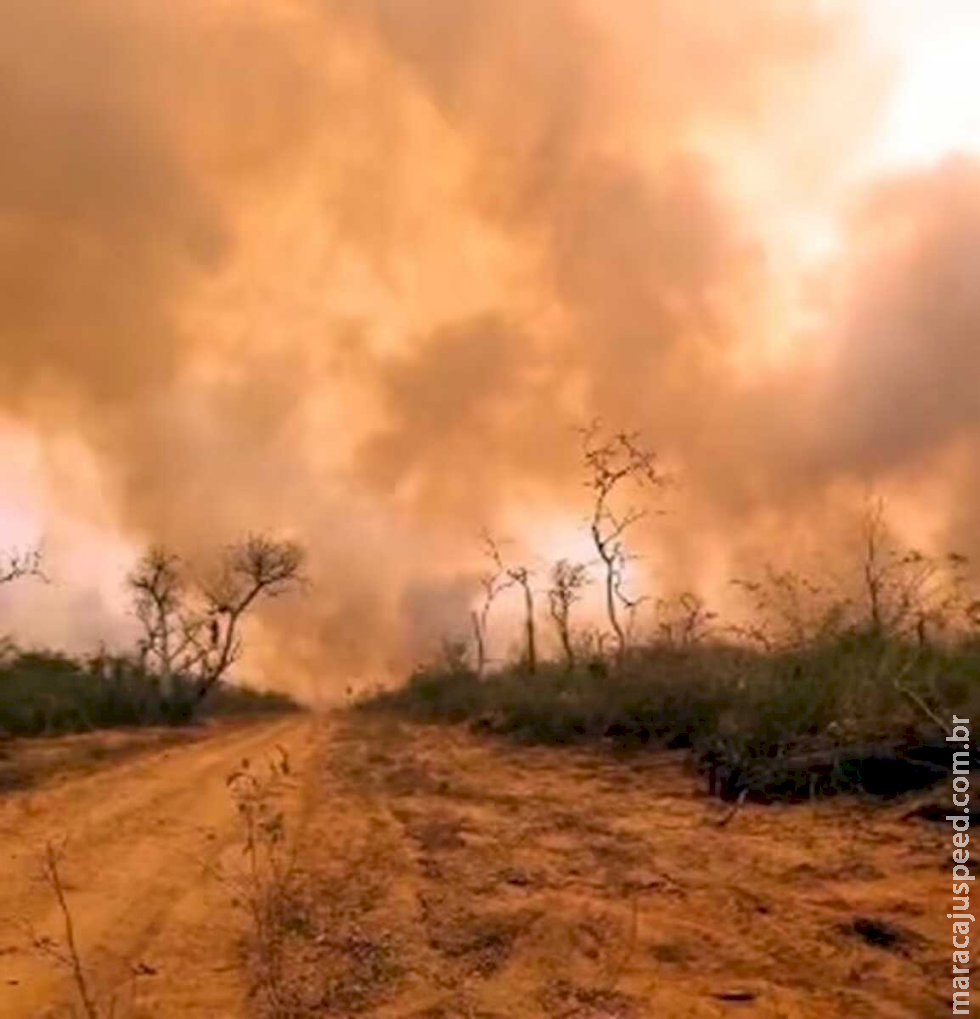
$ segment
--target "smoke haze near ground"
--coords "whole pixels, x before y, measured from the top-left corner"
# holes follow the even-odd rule
[[[639,537],[655,591],[714,586],[790,546],[836,547],[869,489],[887,493],[916,539],[980,556],[980,279],[980,163],[965,154],[899,172],[862,170],[899,70],[872,45],[861,5],[816,2],[683,3],[433,0],[179,0],[166,6],[126,0],[15,0],[7,5],[0,57],[0,410],[38,449],[46,532],[71,546],[48,639],[88,637],[69,622],[82,603],[99,605],[120,574],[118,544],[163,541],[194,557],[251,528],[293,535],[311,548],[309,595],[269,608],[249,666],[273,683],[329,693],[396,673],[445,634],[466,625],[483,525],[524,542],[528,557],[589,553],[568,537],[585,512],[574,429],[598,416],[614,428],[639,428],[678,481]],[[82,553],[87,526],[106,534],[112,554]]]

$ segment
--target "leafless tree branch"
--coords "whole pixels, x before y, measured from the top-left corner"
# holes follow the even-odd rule
[[[261,597],[275,598],[302,581],[300,572],[304,558],[303,549],[294,542],[277,540],[256,534],[227,549],[219,571],[209,584],[191,585],[180,557],[159,548],[150,548],[127,579],[134,598],[135,613],[143,628],[140,650],[141,661],[159,675],[169,692],[177,675],[194,680],[199,697],[204,697],[238,658],[242,650],[241,625],[246,614]]]
[[[547,593],[550,613],[565,655],[568,669],[573,670],[575,663],[575,652],[571,634],[571,610],[573,605],[581,599],[583,589],[589,582],[587,567],[584,563],[573,563],[566,559],[561,559],[554,564],[551,571],[551,585]]]
[[[33,577],[46,581],[48,580],[42,569],[42,554],[40,549],[36,548],[18,552],[8,552],[0,557],[0,584],[8,583],[24,577]]]
[[[581,431],[582,454],[586,475],[585,484],[592,496],[592,512],[589,521],[590,535],[604,569],[606,610],[617,644],[620,657],[626,652],[629,634],[620,617],[620,611],[625,610],[632,617],[643,599],[629,599],[624,590],[626,568],[630,559],[622,539],[625,533],[646,515],[646,510],[634,507],[619,511],[614,508],[614,497],[626,482],[638,487],[662,487],[668,480],[658,467],[656,455],[642,447],[637,433],[617,432],[610,438],[603,438],[601,425],[598,421]]]

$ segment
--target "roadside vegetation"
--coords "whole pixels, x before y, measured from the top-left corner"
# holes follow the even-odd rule
[[[217,683],[205,699],[200,699],[195,684],[183,677],[175,677],[165,691],[157,676],[134,659],[99,655],[85,659],[48,651],[28,651],[10,648],[0,661],[0,733],[9,736],[39,736],[124,726],[185,724],[195,718],[245,714],[297,709],[295,703],[284,695],[257,691],[227,683]]]
[[[980,707],[980,641],[923,649],[898,641],[875,645],[858,635],[841,634],[804,647],[769,651],[718,642],[679,648],[658,642],[637,646],[620,663],[594,658],[571,670],[556,662],[541,664],[533,677],[518,663],[482,678],[460,660],[419,669],[402,688],[378,694],[361,704],[362,710],[389,711],[421,721],[469,722],[477,729],[541,743],[570,744],[605,741],[622,748],[657,747],[692,749],[712,791],[726,799],[784,796],[794,798],[845,790],[884,794],[931,785],[948,775],[949,752],[941,719],[977,717]]]
[[[262,598],[275,597],[299,585],[303,552],[295,543],[253,536],[226,549],[206,580],[197,580],[182,559],[160,547],[148,550],[126,580],[141,633],[136,647],[126,652],[73,656],[54,650],[21,648],[9,640],[0,648],[0,737],[51,735],[122,726],[181,725],[205,717],[299,710],[297,704],[286,695],[257,691],[229,681],[229,671],[242,653],[245,618]],[[9,557],[0,567],[0,584],[32,577],[47,582],[38,552]]]
[[[726,623],[693,592],[656,604],[645,614],[645,599],[628,593],[628,532],[645,514],[627,501],[669,483],[634,436],[618,435],[605,442],[594,428],[583,435],[583,463],[593,502],[587,525],[597,555],[591,563],[554,563],[540,592],[533,590],[529,570],[506,565],[496,543],[485,537],[489,566],[481,581],[482,599],[472,614],[473,642],[446,642],[439,660],[417,669],[404,686],[363,699],[361,710],[391,712],[418,720],[469,724],[482,731],[551,744],[610,743],[618,747],[690,748],[711,792],[725,799],[802,798],[845,790],[886,795],[933,784],[949,775],[948,729],[954,712],[964,718],[980,717],[980,602],[971,588],[967,561],[960,555],[933,556],[903,547],[890,529],[882,502],[869,503],[864,520],[860,561],[840,565],[853,582],[840,586],[767,566],[757,578],[733,580],[745,598],[750,623]],[[487,623],[493,603],[514,583],[520,583],[527,611],[524,646],[518,659],[488,670]],[[607,625],[576,628],[573,617],[586,585],[601,583]],[[555,656],[542,661],[534,612],[534,593],[545,595]]]

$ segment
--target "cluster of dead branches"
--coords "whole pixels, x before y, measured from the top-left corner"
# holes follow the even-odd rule
[[[304,554],[299,544],[254,535],[227,549],[217,570],[209,581],[194,581],[181,558],[161,547],[150,548],[127,579],[143,634],[138,648],[142,665],[158,676],[165,694],[171,693],[176,677],[190,679],[200,699],[225,675],[242,652],[241,628],[244,617],[260,598],[278,596],[299,583]]]
[[[42,569],[42,554],[40,549],[35,548],[19,552],[8,552],[0,557],[0,584],[8,583],[26,577],[35,577],[43,580],[47,579]]]
[[[519,587],[523,596],[525,612],[525,660],[529,672],[533,674],[537,668],[537,636],[535,616],[534,590],[532,584],[533,572],[528,566],[521,564],[505,564],[498,542],[484,529],[482,541],[489,567],[479,578],[483,595],[480,607],[471,613],[477,651],[477,674],[483,675],[487,662],[487,632],[490,610],[497,597],[511,587]]]
[[[656,455],[642,446],[636,433],[618,432],[610,438],[603,437],[600,426],[597,422],[581,432],[583,459],[587,474],[585,483],[592,496],[592,511],[589,524],[591,538],[603,568],[606,610],[620,657],[627,651],[630,624],[644,597],[632,597],[625,592],[626,567],[635,557],[628,550],[625,540],[626,532],[647,515],[647,509],[627,504],[624,508],[616,505],[616,496],[624,488],[631,485],[635,488],[660,488],[666,483],[668,477],[658,468]],[[628,618],[625,625],[622,619],[624,611]]]
[[[571,614],[572,608],[582,597],[589,580],[586,564],[573,562],[566,559],[559,559],[552,568],[550,578],[551,583],[547,592],[549,609],[566,661],[566,665],[570,672],[574,668],[576,659],[575,647],[572,637]]]
[[[627,650],[635,614],[645,597],[627,594],[626,579],[628,564],[637,557],[627,549],[627,532],[647,515],[647,509],[628,504],[620,506],[620,496],[629,489],[638,490],[665,485],[667,478],[658,468],[656,456],[643,446],[637,433],[618,432],[605,437],[598,422],[580,432],[584,482],[591,495],[591,509],[587,521],[589,535],[598,557],[595,564],[602,568],[606,611],[618,655],[622,657]],[[534,571],[529,565],[506,563],[499,543],[485,530],[481,539],[488,567],[479,577],[482,596],[479,605],[470,612],[475,644],[477,673],[482,676],[488,662],[487,642],[490,611],[498,598],[511,587],[521,590],[524,612],[524,656],[527,669],[533,675],[538,664]],[[572,610],[591,581],[589,563],[561,559],[551,565],[545,592],[549,613],[568,668],[575,666],[576,652],[572,634]]]
[[[876,499],[867,506],[861,525],[861,552],[856,576],[825,576],[819,581],[799,571],[767,565],[759,578],[732,580],[746,596],[752,611],[752,623],[729,628],[738,637],[746,638],[768,650],[781,647],[801,647],[838,634],[858,635],[882,646],[892,641],[922,645],[948,628],[958,632],[980,626],[980,602],[971,599],[967,583],[968,559],[956,553],[936,555],[903,546],[888,524],[884,500]]]
[[[861,634],[888,640],[924,642],[943,627],[980,628],[980,600],[968,598],[965,580],[966,559],[960,555],[934,556],[901,546],[886,523],[884,503],[879,500],[868,506],[863,525],[863,555],[858,585],[831,577],[818,583],[801,571],[766,566],[761,578],[732,580],[751,603],[751,622],[724,628],[728,633],[771,650],[804,646],[839,634]],[[568,669],[574,668],[577,655],[572,626],[572,609],[582,598],[594,568],[600,572],[607,627],[596,633],[593,643],[600,658],[611,640],[615,657],[622,662],[633,639],[637,611],[648,598],[631,593],[627,584],[630,564],[638,557],[630,548],[630,531],[649,514],[648,506],[636,504],[638,496],[663,487],[669,479],[635,432],[607,433],[596,423],[580,431],[584,483],[592,504],[585,524],[597,557],[588,563],[561,559],[550,567],[547,588],[536,592],[530,566],[506,562],[499,543],[484,531],[482,542],[489,567],[480,577],[481,601],[471,614],[476,650],[476,672],[482,676],[488,663],[488,620],[494,603],[510,587],[521,591],[524,611],[524,659],[531,674],[538,664],[535,595],[542,592]],[[665,642],[681,647],[701,643],[717,633],[717,615],[697,593],[689,591],[657,603],[656,634]]]
[[[661,640],[670,645],[688,647],[701,643],[711,636],[713,627],[718,614],[710,608],[702,596],[693,591],[685,591],[673,598],[661,598],[657,602],[658,615],[657,632]]]
[[[471,620],[474,632],[477,656],[476,666],[477,674],[483,676],[488,662],[488,628],[490,611],[497,598],[514,583],[504,565],[498,545],[488,531],[484,530],[481,536],[485,557],[488,563],[487,569],[480,575],[479,580],[482,596],[479,607],[471,612]]]
[[[864,551],[862,574],[866,601],[863,628],[874,637],[916,638],[920,645],[925,643],[930,634],[942,631],[952,621],[969,623],[974,613],[980,614],[980,604],[969,599],[966,586],[967,557],[954,552],[943,556],[929,555],[917,549],[903,547],[887,524],[884,500],[876,499],[867,509],[863,525]]]
[[[758,578],[734,578],[730,584],[740,589],[750,606],[752,614],[750,623],[731,625],[728,630],[737,637],[759,645],[767,651],[779,647],[801,647],[840,630],[845,625],[854,600],[843,596],[830,585],[817,582],[803,573],[790,569],[780,570],[768,563]]]

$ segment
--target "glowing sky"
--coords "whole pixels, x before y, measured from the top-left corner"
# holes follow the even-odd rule
[[[872,163],[877,169],[914,167],[933,162],[952,152],[980,152],[980,65],[977,49],[980,38],[980,6],[970,0],[941,0],[935,4],[916,0],[870,0],[868,20],[872,42],[896,62],[895,79],[872,144]]]

